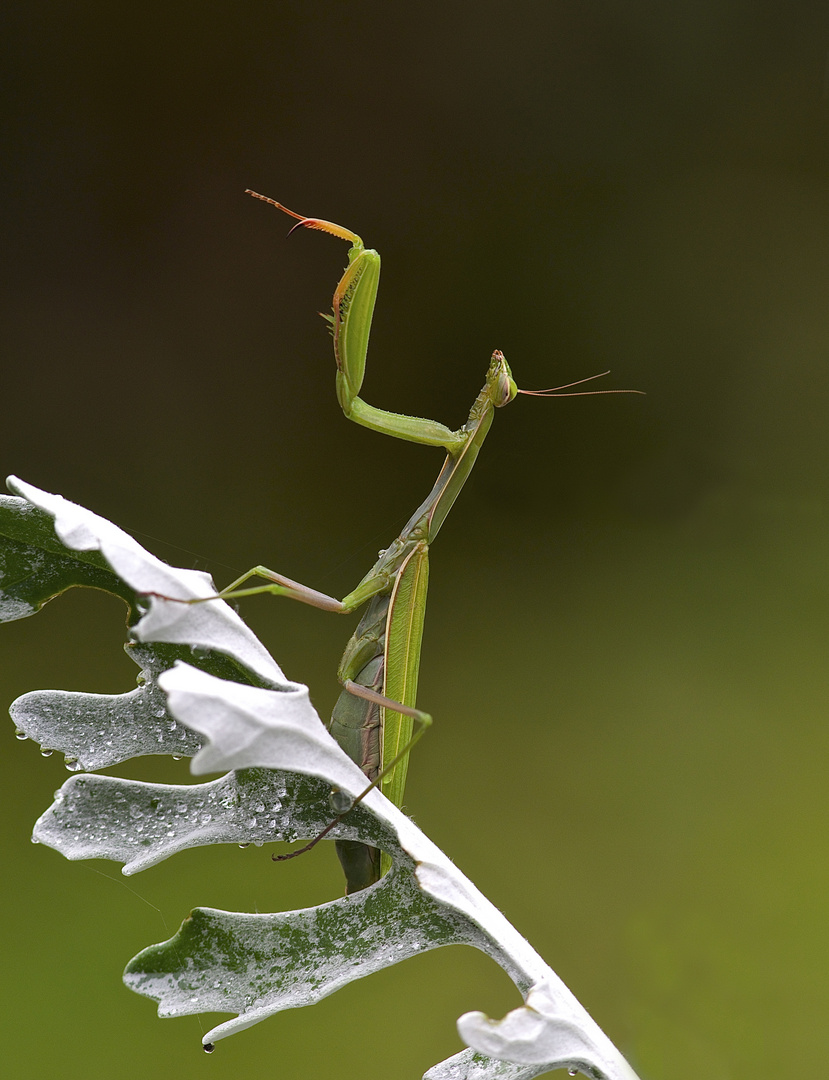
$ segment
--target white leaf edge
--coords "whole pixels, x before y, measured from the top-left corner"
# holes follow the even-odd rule
[[[139,594],[162,594],[147,597],[149,608],[132,630],[139,641],[189,645],[197,648],[214,649],[229,655],[270,683],[290,689],[299,685],[290,683],[272,657],[233,609],[222,600],[193,604],[179,602],[215,596],[216,592],[211,576],[204,572],[171,566],[145,550],[134,538],[106,519],[58,495],[46,492],[11,475],[7,480],[8,489],[52,516],[56,535],[68,549],[80,551],[99,551],[115,573]]]

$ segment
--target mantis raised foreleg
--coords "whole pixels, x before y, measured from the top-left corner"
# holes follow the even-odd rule
[[[429,548],[473,467],[493,419],[494,409],[513,401],[519,393],[559,396],[563,386],[544,391],[519,391],[502,352],[493,352],[483,388],[473,403],[466,424],[454,431],[437,422],[376,409],[361,399],[370,328],[379,281],[380,257],[355,234],[333,223],[296,214],[274,201],[251,191],[247,192],[297,219],[297,225],[330,233],[351,242],[347,266],[335,292],[330,320],[337,366],[337,395],[345,416],[367,427],[405,440],[444,448],[448,455],[432,489],[396,539],[352,592],[338,601],[259,565],[219,594],[236,597],[265,592],[287,596],[325,610],[348,614],[368,602],[368,607],[346,648],[337,673],[344,688],[333,711],[330,730],[341,746],[395,805],[401,806],[415,719],[426,725],[431,718],[415,707],[428,577]],[[385,871],[377,850],[355,842],[336,842],[349,893],[369,886]],[[266,579],[267,584],[244,587],[252,578]]]

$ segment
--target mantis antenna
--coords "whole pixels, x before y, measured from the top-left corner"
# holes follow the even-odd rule
[[[633,393],[638,394],[644,394],[643,391],[631,389],[614,389],[582,391],[566,394],[558,391],[566,390],[570,387],[578,385],[609,375],[610,369],[603,372],[556,387],[543,390],[530,390],[518,389],[519,394],[530,396],[555,397],[576,396],[591,396],[603,394]]]

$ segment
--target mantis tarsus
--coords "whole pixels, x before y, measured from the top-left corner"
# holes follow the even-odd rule
[[[348,264],[334,292],[331,325],[337,369],[337,397],[346,417],[378,432],[425,445],[441,447],[448,453],[433,488],[398,536],[353,591],[340,600],[310,589],[263,566],[254,567],[218,595],[237,597],[266,592],[290,597],[323,610],[347,614],[369,603],[345,650],[337,673],[343,689],[333,711],[329,730],[348,754],[395,805],[401,806],[410,750],[432,719],[415,705],[427,588],[429,548],[471,471],[492,422],[494,410],[514,400],[517,395],[570,396],[559,392],[589,379],[542,391],[519,391],[502,352],[493,352],[484,385],[472,405],[466,424],[454,431],[435,421],[388,412],[369,405],[359,396],[364,376],[369,335],[379,282],[380,256],[351,231],[330,222],[297,214],[275,201],[250,190],[246,193],[270,204],[296,219],[296,225],[326,232],[350,242]],[[337,851],[344,870],[349,894],[373,884],[387,868],[378,850],[353,841],[337,841]],[[267,579],[268,584],[242,588],[251,578]],[[413,736],[414,720],[422,725]]]

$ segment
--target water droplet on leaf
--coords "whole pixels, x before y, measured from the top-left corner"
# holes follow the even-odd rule
[[[204,1043],[203,1048],[204,1052],[209,1054],[214,1052],[215,1048],[215,1045],[211,1043]]]
[[[335,815],[342,815],[349,811],[352,805],[353,799],[346,793],[339,789],[333,789],[329,796],[329,801],[332,811]]]

